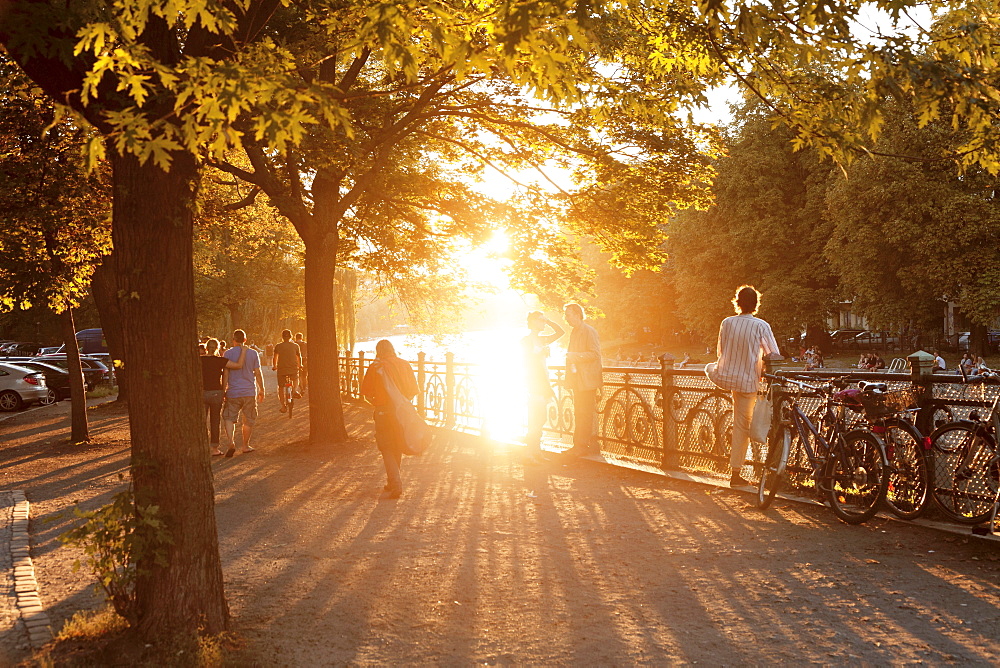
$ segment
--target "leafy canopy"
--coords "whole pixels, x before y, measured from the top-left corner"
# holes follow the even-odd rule
[[[811,145],[822,154],[847,164],[860,155],[878,150],[873,144],[886,124],[885,98],[890,97],[911,102],[919,127],[939,121],[962,133],[962,139],[933,157],[964,169],[976,166],[994,175],[1000,171],[1000,141],[994,121],[1000,108],[1000,83],[996,45],[1000,23],[1000,7],[995,0],[877,0],[873,2],[854,0],[732,3],[724,0],[699,0],[698,7],[706,25],[704,45],[706,58],[738,79],[746,91],[768,102],[775,118],[796,130],[795,146]]]
[[[31,308],[32,304],[42,304],[58,312],[77,305],[87,290],[95,266],[111,248],[110,205],[107,185],[100,171],[88,172],[80,154],[80,148],[90,133],[64,118],[59,118],[51,102],[33,93],[32,88],[8,61],[0,61],[0,76],[4,77],[6,94],[0,102],[0,311]]]

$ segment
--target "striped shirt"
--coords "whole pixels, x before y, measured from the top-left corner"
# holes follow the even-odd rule
[[[725,318],[720,327],[718,343],[718,362],[706,365],[706,374],[712,382],[722,389],[739,392],[756,392],[763,367],[763,354],[779,354],[779,349],[769,324],[765,321],[747,313]]]

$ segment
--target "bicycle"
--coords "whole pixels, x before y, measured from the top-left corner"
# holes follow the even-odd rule
[[[930,438],[924,436],[907,416],[919,411],[916,394],[912,387],[898,390],[889,390],[885,382],[859,381],[857,390],[843,390],[835,396],[844,408],[863,415],[863,421],[855,426],[869,429],[882,440],[889,466],[889,474],[885,505],[894,514],[903,519],[912,520],[923,514],[931,500],[930,455]]]
[[[847,384],[812,385],[795,379],[764,374],[774,382],[769,390],[778,400],[780,421],[772,433],[767,456],[758,485],[758,506],[763,510],[769,506],[781,485],[792,450],[793,438],[797,435],[795,458],[804,458],[809,479],[814,482],[816,491],[825,498],[838,518],[849,524],[859,524],[873,517],[885,497],[888,484],[888,463],[881,440],[873,432],[863,429],[847,430],[833,409],[835,392]],[[800,398],[806,396],[819,397],[824,401],[820,428],[815,424],[799,405]],[[796,386],[798,391],[788,392],[788,386]]]
[[[287,409],[287,415],[290,420],[293,412],[295,394],[294,389],[294,378],[290,375],[285,375],[282,390],[282,396],[283,404]]]
[[[1000,501],[1000,454],[996,439],[1000,429],[1000,395],[998,395],[984,419],[976,409],[970,412],[968,419],[955,421],[939,426],[931,435],[934,463],[933,497],[940,510],[951,520],[965,524],[978,524],[989,521],[988,533],[992,531]],[[963,371],[963,384],[1000,384],[1000,378],[994,370],[988,370],[986,375],[969,378]]]

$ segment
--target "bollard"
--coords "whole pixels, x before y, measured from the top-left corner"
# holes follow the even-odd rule
[[[354,398],[361,400],[361,394],[360,389],[362,380],[366,371],[365,366],[365,352],[360,350],[358,354],[357,383],[355,386],[351,388],[352,394],[355,390],[357,394]]]
[[[911,381],[916,389],[918,410],[916,427],[922,434],[929,435],[934,428],[933,418],[935,410],[933,392],[934,356],[924,350],[919,350],[906,357],[909,364]]]
[[[423,351],[417,354],[417,363],[418,367],[417,374],[418,393],[417,396],[417,409],[419,414],[426,419],[426,399],[425,395],[426,383],[426,373],[425,369],[426,355]]]
[[[660,358],[661,368],[661,410],[663,418],[662,435],[663,452],[661,467],[665,470],[674,470],[679,468],[679,456],[677,438],[677,425],[671,407],[676,389],[673,372],[674,368],[675,358],[665,352]]]
[[[454,359],[454,353],[449,352],[445,354],[446,360],[445,404],[444,406],[446,426],[450,427],[454,426],[456,422],[455,397],[455,382]]]

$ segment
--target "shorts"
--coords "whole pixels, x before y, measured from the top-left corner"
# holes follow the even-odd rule
[[[279,371],[277,374],[277,385],[279,390],[284,387],[286,380],[290,380],[293,385],[297,381],[298,375],[298,371],[294,371],[288,372]]]
[[[222,419],[227,422],[236,423],[241,412],[243,415],[243,423],[247,426],[253,426],[257,418],[257,405],[255,396],[249,396],[247,397],[226,397],[222,412]]]

